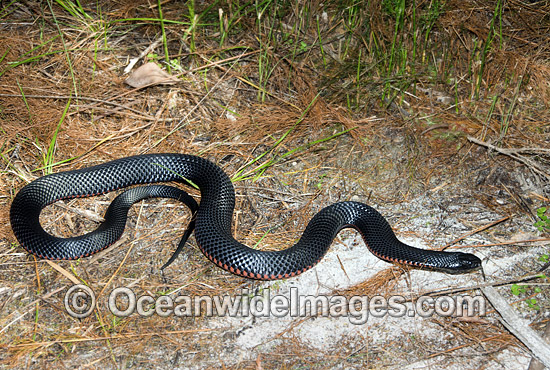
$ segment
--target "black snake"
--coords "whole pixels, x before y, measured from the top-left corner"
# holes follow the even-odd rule
[[[400,242],[383,216],[370,206],[356,202],[341,202],[330,205],[318,212],[309,223],[300,239],[295,245],[281,251],[262,251],[250,248],[234,239],[231,230],[235,198],[234,189],[230,180],[223,170],[209,160],[196,156],[180,154],[148,154],[123,158],[91,167],[48,175],[35,180],[20,190],[13,201],[10,213],[11,226],[22,247],[38,257],[48,259],[75,259],[93,254],[115,242],[123,232],[129,207],[136,201],[150,197],[166,197],[179,199],[186,203],[196,215],[180,244],[179,251],[194,227],[196,241],[203,253],[218,266],[235,274],[250,278],[267,280],[285,278],[297,275],[311,268],[322,259],[338,232],[343,228],[352,227],[360,232],[369,250],[382,260],[450,273],[462,273],[480,269],[482,261],[474,254],[425,250],[412,247]],[[197,185],[201,193],[200,206],[183,191],[169,186],[157,185],[132,188],[115,199],[106,214],[105,220],[95,231],[78,237],[64,238],[55,237],[45,232],[39,222],[41,209],[57,200],[93,196],[133,185],[175,181]]]

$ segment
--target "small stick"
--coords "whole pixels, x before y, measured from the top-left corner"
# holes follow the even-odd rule
[[[453,248],[470,248],[487,247],[496,246],[513,245],[527,243],[539,242],[550,241],[550,238],[540,238],[538,239],[531,239],[515,241],[511,241],[498,243],[484,244],[466,245],[456,246]]]
[[[468,233],[449,243],[440,249],[442,251],[446,249],[452,245],[466,238],[467,237],[472,235],[489,228],[510,218],[511,217],[507,216],[503,218],[495,221],[487,225],[482,226]]]
[[[159,38],[149,45],[146,49],[142,51],[138,57],[132,58],[127,66],[125,67],[124,72],[126,74],[130,72],[130,71],[138,61],[144,57],[152,51],[160,44],[161,44],[163,40],[162,36],[159,37]]]
[[[482,141],[468,135],[468,140],[478,145],[484,146],[499,153],[510,157],[522,163],[527,166],[533,171],[549,180],[550,180],[550,175],[539,165],[535,162],[517,153],[523,151],[544,153],[546,150],[539,148],[516,148],[506,149],[500,148],[486,142]]]

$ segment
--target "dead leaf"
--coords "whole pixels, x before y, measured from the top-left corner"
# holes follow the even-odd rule
[[[53,261],[47,260],[44,261],[64,276],[74,284],[78,284],[77,285],[82,283],[74,274],[68,271]]]
[[[155,63],[151,62],[143,65],[134,71],[125,81],[125,83],[135,88],[139,88],[147,85],[170,84],[174,84],[179,81],[176,76],[172,76],[164,71]]]
[[[482,318],[478,315],[470,317],[471,316],[464,315],[458,317],[458,321],[463,322],[474,323],[481,324],[485,324],[486,325],[491,323],[489,321]]]

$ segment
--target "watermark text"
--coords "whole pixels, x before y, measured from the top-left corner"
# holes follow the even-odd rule
[[[242,290],[241,294],[233,296],[226,295],[220,296],[161,295],[156,297],[146,294],[138,295],[131,288],[119,287],[112,290],[104,303],[112,314],[119,317],[138,315],[145,317],[156,315],[162,317],[174,316],[179,317],[219,316],[244,317],[306,317],[310,316],[331,317],[347,317],[351,323],[360,325],[366,323],[369,317],[413,317],[417,316],[428,317],[436,315],[442,317],[453,316],[464,317],[485,316],[486,304],[484,297],[480,295],[473,296],[462,295],[421,296],[411,301],[400,295],[386,297],[379,295],[371,296],[354,296],[348,297],[340,295],[300,295],[297,287],[291,287],[288,294],[272,294],[270,289],[264,289],[261,294],[253,294],[246,289]],[[84,285],[75,285],[68,290],[64,298],[65,309],[72,317],[81,318],[89,316],[96,307],[97,300],[93,290]]]

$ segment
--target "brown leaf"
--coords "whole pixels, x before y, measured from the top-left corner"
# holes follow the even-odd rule
[[[171,76],[160,68],[156,63],[150,62],[143,65],[134,71],[125,81],[125,83],[135,88],[139,88],[147,85],[168,84],[174,84],[179,81],[176,76]]]

